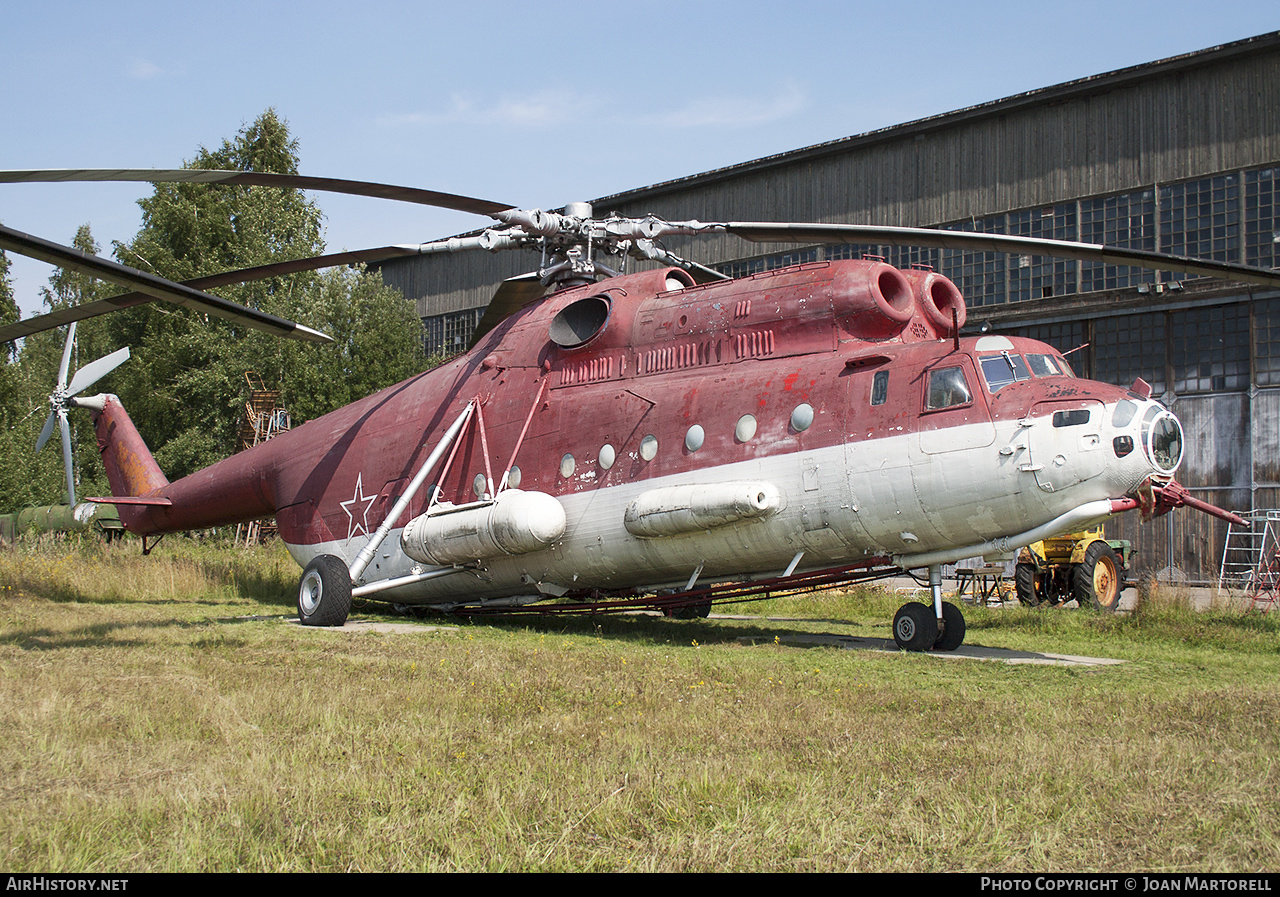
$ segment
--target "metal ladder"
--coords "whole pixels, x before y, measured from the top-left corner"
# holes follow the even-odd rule
[[[1249,528],[1241,528],[1229,523],[1223,551],[1218,588],[1253,592],[1261,580],[1268,575],[1270,564],[1280,546],[1276,539],[1280,533],[1280,509],[1258,509],[1247,515],[1243,515],[1249,524]]]

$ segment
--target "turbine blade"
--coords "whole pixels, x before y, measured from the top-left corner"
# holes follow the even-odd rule
[[[83,367],[76,373],[67,389],[66,396],[74,396],[95,383],[104,376],[126,361],[131,356],[128,347],[124,347]]]

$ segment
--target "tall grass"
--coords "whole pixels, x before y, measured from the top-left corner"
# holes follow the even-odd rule
[[[359,870],[1266,870],[1280,865],[1278,637],[1277,618],[1222,610],[1198,614],[1152,602],[1127,618],[1066,611],[968,609],[969,644],[1126,659],[1111,667],[1020,666],[903,653],[794,647],[801,631],[886,638],[900,597],[863,589],[730,607],[736,617],[684,622],[648,616],[411,621],[397,632],[307,630],[288,622],[299,571],[279,549],[243,551],[171,538],[146,559],[132,546],[46,542],[0,553],[0,858],[14,871]]]

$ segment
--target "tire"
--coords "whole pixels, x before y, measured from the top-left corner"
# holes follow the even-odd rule
[[[1021,604],[1028,607],[1036,607],[1040,605],[1041,599],[1036,586],[1036,572],[1034,564],[1017,564],[1015,568],[1015,588],[1018,599]]]
[[[1106,542],[1096,541],[1087,548],[1084,560],[1073,570],[1073,594],[1079,606],[1106,612],[1114,612],[1118,606],[1123,585],[1123,569],[1114,550]]]
[[[297,606],[300,623],[307,626],[338,627],[344,625],[350,612],[352,597],[352,585],[348,568],[345,562],[333,555],[320,555],[313,559],[306,567],[300,581]]]
[[[916,601],[902,606],[895,616],[893,624],[894,640],[900,649],[911,651],[928,651],[938,640],[938,632],[937,621],[932,608]]]
[[[953,651],[960,647],[963,642],[966,628],[963,614],[957,606],[945,601],[942,606],[945,630],[937,639],[934,645],[934,650],[945,651]]]
[[[708,600],[697,602],[670,610],[669,615],[676,619],[689,620],[700,618],[707,618],[710,614],[712,602]]]

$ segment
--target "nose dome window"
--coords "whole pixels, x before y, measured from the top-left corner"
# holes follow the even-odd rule
[[[1183,448],[1183,440],[1181,428],[1176,419],[1169,415],[1158,417],[1153,425],[1150,437],[1151,457],[1153,463],[1163,471],[1171,473],[1180,465]]]
[[[1182,457],[1184,441],[1181,425],[1172,413],[1157,406],[1150,409],[1144,417],[1143,424],[1143,444],[1149,459],[1161,474],[1172,474],[1178,467]]]

